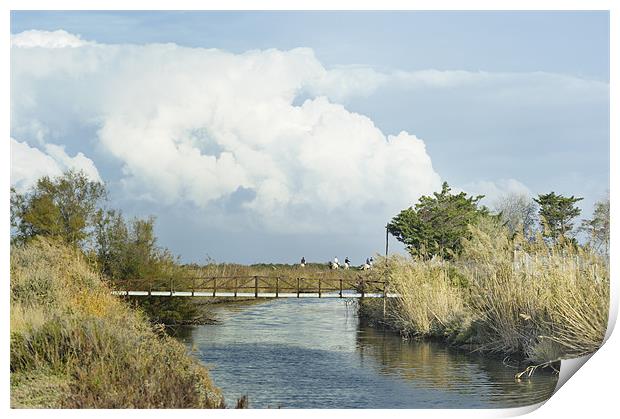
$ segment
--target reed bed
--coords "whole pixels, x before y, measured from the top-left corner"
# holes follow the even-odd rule
[[[222,406],[222,398],[219,391],[211,382],[206,369],[187,355],[183,345],[149,323],[144,315],[131,309],[121,300],[110,295],[110,290],[98,275],[92,271],[82,257],[80,252],[38,237],[26,245],[11,248],[11,333],[10,342],[11,406],[15,408],[25,407],[66,408],[84,407],[89,408],[205,408]]]
[[[603,343],[608,321],[609,297],[609,265],[607,260],[590,250],[567,242],[548,244],[540,236],[532,242],[519,237],[511,238],[503,228],[490,219],[471,227],[472,239],[464,241],[463,254],[456,260],[450,261],[395,257],[378,261],[377,266],[383,266],[391,288],[397,290],[402,296],[387,306],[385,316],[381,321],[409,336],[426,337],[442,337],[453,343],[466,344],[478,350],[519,356],[529,361],[540,363],[581,356],[596,351]],[[377,321],[383,313],[379,310],[366,307],[361,312]]]

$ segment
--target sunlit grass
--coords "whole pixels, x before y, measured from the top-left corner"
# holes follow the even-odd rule
[[[472,238],[464,242],[464,251],[460,258],[452,262],[393,257],[389,258],[387,276],[391,286],[400,293],[401,297],[388,304],[385,319],[377,319],[384,314],[377,308],[378,302],[367,302],[375,309],[363,308],[363,313],[402,331],[409,335],[425,337],[447,337],[450,341],[469,344],[481,350],[509,354],[517,354],[536,363],[581,356],[593,352],[602,344],[607,326],[609,303],[609,273],[607,260],[589,250],[577,247],[568,242],[549,245],[540,237],[531,243],[520,237],[509,239],[503,228],[490,221],[472,228]],[[379,260],[377,266],[385,266],[385,260]]]
[[[110,290],[82,260],[79,252],[43,239],[37,239],[25,246],[11,248],[11,406],[16,407],[86,407],[90,408],[217,407],[222,401],[220,394],[210,381],[207,370],[187,355],[183,345],[149,324],[144,316],[131,309],[119,299],[110,295]]]

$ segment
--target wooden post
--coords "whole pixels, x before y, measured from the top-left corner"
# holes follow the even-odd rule
[[[213,297],[217,296],[216,295],[217,279],[215,276],[213,279]]]
[[[237,277],[235,277],[234,280],[234,296],[236,299],[237,295],[237,291],[238,285]]]
[[[152,294],[152,280],[150,280],[149,283],[149,287],[148,296],[150,297]]]
[[[300,296],[300,278],[297,278],[297,298],[301,297]]]
[[[173,296],[173,280],[174,279],[170,278],[170,296]]]
[[[255,284],[255,298],[258,298],[258,276],[254,276]]]
[[[321,297],[321,278],[319,278],[318,289],[318,295],[320,299]]]
[[[278,298],[279,294],[279,277],[276,277],[276,298]]]
[[[195,294],[195,286],[196,278],[192,278],[192,298]]]
[[[340,285],[339,292],[339,297],[342,298],[343,290],[343,281],[341,277],[339,280],[339,287]]]
[[[362,278],[361,285],[361,298],[364,298],[364,288],[365,282]]]

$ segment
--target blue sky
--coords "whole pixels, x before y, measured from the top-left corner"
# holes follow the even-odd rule
[[[28,167],[84,167],[110,185],[111,205],[120,207],[130,216],[156,215],[160,243],[187,260],[201,261],[206,254],[218,261],[240,262],[318,260],[349,256],[356,263],[383,248],[383,225],[396,210],[414,203],[417,196],[433,191],[442,179],[467,192],[488,194],[489,201],[505,192],[545,193],[551,191],[584,197],[581,207],[587,217],[609,188],[609,17],[607,12],[11,12],[12,53],[12,140],[19,144],[14,147],[12,181],[28,182]],[[79,47],[51,49],[50,42],[75,44]]]

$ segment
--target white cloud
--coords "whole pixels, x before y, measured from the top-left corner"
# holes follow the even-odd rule
[[[232,199],[239,190],[251,191],[237,206],[252,219],[271,230],[296,231],[332,230],[349,223],[363,223],[375,217],[382,221],[440,186],[440,177],[434,170],[423,141],[405,132],[393,136],[382,133],[368,117],[351,112],[332,99],[365,86],[368,72],[356,70],[359,76],[343,88],[334,75],[323,67],[310,49],[250,51],[239,55],[212,49],[186,48],[172,44],[132,45],[96,45],[55,50],[53,54],[44,49],[14,48],[12,52],[13,88],[12,105],[14,130],[27,129],[29,122],[52,107],[56,115],[66,115],[80,123],[89,119],[99,125],[97,146],[123,163],[123,184],[129,194],[168,204],[187,202],[205,209],[209,217],[231,217],[226,211],[216,214],[222,202]],[[308,95],[320,81],[326,86],[332,83],[330,98],[313,94],[300,106],[293,105],[299,95]],[[47,147],[46,152],[59,164],[67,163],[57,147]],[[71,160],[88,167],[86,157],[78,155]]]
[[[273,230],[291,231],[334,230],[352,223],[371,223],[370,218],[383,221],[421,196],[440,189],[440,177],[434,170],[423,141],[412,134],[385,135],[368,117],[352,112],[336,102],[358,95],[370,95],[382,88],[419,89],[475,88],[500,101],[528,102],[584,100],[607,96],[609,84],[550,73],[500,73],[428,70],[411,72],[395,71],[382,72],[361,66],[326,69],[307,47],[288,51],[266,50],[234,54],[215,49],[187,48],[172,44],[120,45],[95,44],[63,31],[30,31],[12,36],[12,135],[37,141],[45,153],[20,142],[21,153],[39,162],[38,167],[17,165],[14,178],[25,184],[38,170],[47,171],[80,165],[92,178],[100,177],[93,162],[81,153],[69,158],[61,147],[44,143],[42,137],[51,135],[45,120],[65,118],[56,126],[89,124],[97,126],[96,146],[122,164],[122,183],[128,195],[167,204],[190,203],[218,222],[239,222],[225,203],[233,200],[245,217]],[[462,187],[469,193],[488,195],[484,202],[489,205],[506,191],[531,194],[526,186],[512,178],[495,181],[479,181]]]
[[[526,185],[515,179],[509,178],[511,179],[499,179],[494,181],[490,180],[483,180],[469,183],[458,189],[466,191],[465,192],[472,195],[484,195],[482,203],[490,207],[501,197],[510,194],[523,195],[529,197],[533,196],[532,192]]]
[[[86,157],[83,153],[79,152],[73,157],[68,156],[64,150],[64,147],[53,144],[46,144],[46,153],[37,148],[29,146],[27,142],[21,142],[10,137],[11,161],[11,183],[18,191],[23,192],[35,184],[38,179],[44,176],[48,176],[53,177],[61,175],[64,171],[71,169],[78,171],[83,171],[88,178],[95,181],[101,181],[101,178],[92,160]]]
[[[43,48],[61,48],[70,47],[74,48],[94,43],[82,40],[80,36],[69,33],[63,30],[50,31],[34,30],[28,30],[11,36],[11,45],[15,47],[24,48],[42,47]]]

